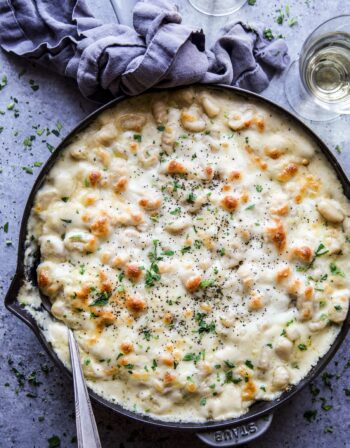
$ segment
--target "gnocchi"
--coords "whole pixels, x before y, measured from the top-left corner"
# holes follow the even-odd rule
[[[255,400],[273,400],[304,378],[334,341],[348,313],[350,286],[349,245],[350,207],[339,182],[315,144],[302,130],[260,103],[230,93],[202,87],[189,87],[172,91],[154,93],[128,99],[105,111],[86,129],[80,132],[61,154],[35,197],[28,230],[28,252],[40,249],[41,260],[37,270],[37,282],[41,292],[50,298],[56,323],[47,315],[37,315],[41,298],[31,305],[24,286],[20,299],[39,320],[44,332],[63,361],[70,362],[64,326],[73,327],[80,349],[83,368],[89,387],[107,399],[159,419],[203,422],[237,417],[245,413]]]

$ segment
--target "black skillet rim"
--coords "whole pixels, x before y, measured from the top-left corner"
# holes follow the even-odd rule
[[[169,429],[196,432],[222,429],[241,425],[258,419],[272,413],[287,402],[313,380],[326,366],[334,356],[347,334],[350,326],[350,310],[340,331],[332,345],[325,355],[319,359],[317,363],[303,379],[296,385],[291,387],[278,398],[272,401],[260,401],[255,403],[250,407],[249,412],[240,417],[222,421],[211,421],[199,423],[191,422],[175,422],[158,420],[149,416],[128,410],[117,404],[106,400],[89,389],[90,397],[101,406],[138,422]],[[27,224],[35,195],[60,153],[74,135],[90,124],[98,114],[130,97],[120,96],[94,111],[81,121],[60,143],[42,168],[30,192],[23,214],[20,230],[17,259],[17,269],[5,298],[5,307],[31,328],[47,352],[56,364],[71,378],[71,373],[57,356],[52,347],[45,339],[41,330],[34,318],[18,303],[17,296],[23,281],[26,276],[24,262],[25,244],[27,232]],[[341,182],[345,196],[350,200],[350,182],[341,166],[328,147],[315,132],[306,125],[303,121],[281,106],[270,100],[258,94],[235,87],[224,85],[198,85],[211,89],[228,90],[248,100],[252,99],[266,105],[274,111],[281,112],[292,122],[300,126],[311,138],[325,156]],[[153,89],[149,92],[160,91],[157,89]]]

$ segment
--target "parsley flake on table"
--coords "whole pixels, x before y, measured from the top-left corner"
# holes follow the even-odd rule
[[[335,151],[339,154],[341,154],[342,150],[340,146],[341,145],[336,145],[335,147]]]
[[[59,437],[56,435],[54,435],[48,439],[48,448],[56,448],[61,446],[61,442]]]
[[[32,79],[30,79],[29,82],[30,86],[33,91],[35,91],[39,90],[39,85]]]
[[[314,421],[315,421],[317,414],[317,410],[306,410],[303,415],[306,420],[310,423]]]
[[[281,8],[277,10],[278,15],[277,16],[275,19],[276,23],[280,25],[282,25],[284,21],[284,17],[285,18],[284,14],[282,10],[282,8]]]
[[[52,153],[54,150],[55,149],[54,146],[49,143],[46,143],[47,149]]]
[[[8,79],[6,75],[3,75],[0,82],[0,91],[6,87],[8,83]]]
[[[27,166],[23,166],[22,168],[27,174],[31,174],[32,176],[33,172],[32,168]]]
[[[274,38],[273,32],[272,32],[271,28],[265,28],[263,32],[263,35],[267,40],[272,41]]]
[[[291,18],[288,20],[288,24],[291,28],[292,27],[298,23],[298,20],[295,18]]]

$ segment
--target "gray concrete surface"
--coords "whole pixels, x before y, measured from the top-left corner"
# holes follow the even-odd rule
[[[0,296],[5,295],[15,269],[19,224],[27,196],[40,168],[33,166],[35,162],[44,162],[50,155],[46,144],[54,145],[83,117],[97,106],[81,97],[72,81],[58,77],[15,57],[0,53],[0,77],[7,75],[8,85],[0,91],[0,118],[0,127],[4,127],[0,135],[0,227],[9,222],[8,232],[2,227],[0,231]],[[0,448],[55,447],[53,436],[59,437],[61,447],[76,447],[72,384],[49,359],[30,330],[6,311],[1,300],[0,307]],[[260,439],[248,446],[252,448],[312,447],[329,448],[350,447],[350,398],[344,389],[350,388],[350,354],[347,345],[350,341],[349,336],[324,374],[317,379],[312,390],[306,389],[276,413],[270,430]],[[304,39],[311,30],[327,18],[350,11],[347,3],[342,0],[289,0],[291,16],[298,18],[298,24],[290,28],[287,24],[280,26],[275,22],[276,9],[287,4],[265,0],[257,0],[255,6],[246,6],[232,18],[260,20],[275,31],[284,35],[288,43],[292,57],[296,56]],[[94,407],[104,448],[145,448],[152,447],[167,448],[191,446],[195,448],[203,446],[194,435],[168,432],[141,425]],[[343,153],[335,154],[350,175],[350,117],[342,117],[332,122],[310,124],[332,148],[339,144]],[[183,0],[182,5],[185,21],[204,28],[210,42],[227,18],[210,19],[196,12]],[[107,0],[89,0],[90,4],[96,15],[108,21],[112,19],[112,11]],[[274,80],[264,95],[284,105],[283,77]],[[54,129],[59,120],[63,126],[59,137],[44,134],[37,136],[35,127]],[[36,136],[29,146],[23,143],[31,134]],[[27,173],[22,167],[32,167],[33,174]],[[317,411],[308,413],[311,423],[303,415],[308,411]],[[16,100],[13,110],[10,104]]]

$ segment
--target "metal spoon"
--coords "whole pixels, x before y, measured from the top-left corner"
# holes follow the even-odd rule
[[[75,408],[77,435],[78,448],[101,448],[100,440],[97,427],[92,408],[80,362],[79,349],[72,330],[68,328],[68,336],[70,356],[74,387]],[[52,316],[51,309],[51,303],[48,297],[40,292],[42,304],[46,311]]]

